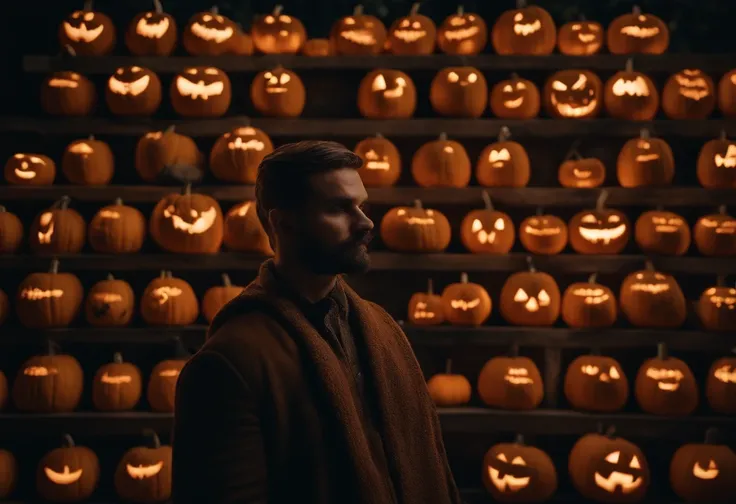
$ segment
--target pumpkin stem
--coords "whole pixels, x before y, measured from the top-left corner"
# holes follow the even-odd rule
[[[596,205],[596,209],[600,211],[604,209],[605,207],[606,200],[608,199],[609,195],[608,191],[604,189],[605,190],[602,190],[597,200]]]
[[[191,194],[191,183],[187,183],[184,189],[183,194],[183,195],[188,196],[192,195]]]
[[[448,137],[446,132],[441,132],[438,137],[439,140],[442,141],[447,141]]]
[[[122,198],[118,197],[114,200],[114,203],[112,203],[116,206],[121,206],[123,205],[123,201]]]
[[[704,444],[711,445],[715,445],[722,444],[720,439],[720,433],[718,429],[714,427],[711,427],[706,430]]]
[[[150,429],[144,429],[143,434],[143,436],[151,438],[151,443],[153,448],[156,449],[160,448],[161,445],[160,440],[158,436],[154,430]]]
[[[468,282],[468,275],[466,272],[462,272],[460,276],[460,283],[467,284]]]
[[[541,216],[544,215],[544,209],[542,206],[538,206],[536,210],[536,214],[537,216]]]
[[[161,269],[159,278],[164,279],[166,278],[166,271]]]
[[[211,7],[210,12],[215,15],[218,15],[219,13],[219,7],[216,5],[215,5]]]
[[[610,438],[614,437],[616,430],[615,426],[612,425],[608,427],[605,432],[605,436]]]
[[[415,200],[414,201],[414,208],[418,209],[422,209],[422,205],[421,200],[417,199]]]
[[[67,433],[66,433],[62,435],[63,442],[62,440],[62,443],[63,447],[68,448],[73,448],[75,447],[75,443],[71,435]]]
[[[69,56],[75,57],[77,56],[76,52],[72,46],[68,44],[67,43],[64,47],[64,48],[66,52]]]
[[[108,273],[106,277],[106,280],[111,281],[115,279],[112,273]]]
[[[652,272],[656,271],[655,270],[653,263],[651,262],[652,261],[647,259],[645,262],[645,270]]]
[[[634,5],[632,9],[632,11],[633,15],[637,16],[641,14],[641,9],[638,5]]]
[[[726,205],[720,205],[718,209],[719,214],[724,215],[726,215],[727,211],[727,209]]]
[[[626,60],[625,67],[625,71],[628,72],[632,72],[633,70],[633,58],[629,58]]]
[[[83,11],[88,12],[93,10],[93,0],[85,0],[84,4]]]
[[[518,357],[519,355],[519,347],[518,343],[514,343],[510,346],[509,351],[509,356],[512,357]]]
[[[650,138],[650,133],[648,129],[646,128],[642,128],[640,131],[640,138],[645,140]]]
[[[427,282],[427,291],[428,295],[432,295],[434,294],[433,285],[433,281],[430,277]]]
[[[88,137],[88,141],[95,141],[95,136],[92,134],[91,133]]]
[[[516,434],[515,439],[515,444],[523,445],[525,444],[525,440],[523,434]]]
[[[662,360],[666,360],[668,357],[668,349],[666,343],[662,342],[660,342],[657,346],[657,355],[658,359]]]
[[[364,8],[362,4],[359,4],[355,6],[353,12],[353,16],[362,16],[364,11]]]
[[[155,13],[160,14],[164,13],[163,12],[163,9],[162,4],[160,0],[153,0],[154,8]]]
[[[725,275],[718,275],[717,278],[716,284],[718,287],[722,287],[725,286],[726,282],[725,281]]]
[[[458,7],[456,13],[457,16],[463,16],[464,14],[464,6],[462,5],[458,5]]]
[[[445,374],[451,374],[452,368],[452,359],[447,359],[446,362],[445,370]]]
[[[415,2],[412,6],[411,10],[409,15],[412,16],[417,14],[420,8],[421,4],[421,2]]]
[[[50,264],[49,273],[53,274],[57,274],[58,273],[59,265],[60,264],[58,259],[57,258],[53,258]]]
[[[228,274],[227,273],[223,273],[221,276],[223,283],[224,286],[227,287],[231,287],[232,285],[231,280]]]
[[[592,274],[591,274],[588,279],[588,283],[589,283],[593,284],[596,283],[597,276],[597,272]]]
[[[580,13],[578,17],[578,20],[581,21],[585,21],[587,20],[585,15],[584,13]]]
[[[58,345],[57,343],[50,339],[48,339],[47,342],[47,355],[49,356],[53,356],[57,355]]]
[[[122,354],[119,352],[115,352],[113,356],[113,362],[116,364],[121,364],[124,362],[123,359]]]
[[[0,206],[0,213],[5,213],[7,211],[5,206],[1,205]]]
[[[276,5],[273,10],[272,14],[275,16],[276,16],[280,15],[283,10],[283,6],[281,5]]]
[[[727,135],[725,129],[722,129],[720,133],[720,140],[727,140]]]
[[[380,138],[380,139],[384,138],[383,134],[379,132],[378,131],[375,135],[375,138]]]
[[[502,126],[500,129],[497,139],[498,142],[502,142],[507,141],[510,137],[511,139],[511,134],[510,129],[506,126]]]
[[[536,269],[534,265],[532,257],[529,254],[526,258],[527,265],[530,272],[536,272]]]
[[[510,79],[513,81],[517,81],[521,78],[520,77],[517,72],[512,72],[510,75]]]
[[[66,210],[68,208],[70,201],[71,203],[71,199],[69,196],[65,195],[58,200],[54,206],[54,207],[58,208],[62,210]]]
[[[527,4],[526,0],[516,0],[516,8],[519,9],[525,8],[527,5]]]
[[[483,190],[481,194],[485,205],[485,208],[490,211],[494,210],[490,196],[486,190]]]
[[[175,125],[171,124],[164,132],[164,134],[173,133],[175,132]]]
[[[173,277],[173,272],[169,270],[168,269],[165,273],[165,278],[168,279],[172,279]]]

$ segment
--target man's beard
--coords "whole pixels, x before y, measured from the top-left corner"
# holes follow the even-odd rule
[[[300,237],[298,255],[301,260],[311,272],[321,275],[334,275],[366,272],[370,266],[370,257],[367,250],[367,245],[372,237],[372,232],[366,232],[354,237],[336,246],[325,247],[312,237],[305,234]]]

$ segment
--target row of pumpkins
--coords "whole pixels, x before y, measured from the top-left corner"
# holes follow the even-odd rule
[[[217,8],[193,15],[182,30],[181,43],[188,54],[196,56],[210,56],[227,54],[250,55],[257,51],[264,54],[292,54],[301,53],[311,56],[345,55],[350,56],[373,55],[385,52],[397,55],[430,55],[437,48],[445,54],[473,55],[482,52],[487,45],[489,30],[483,17],[460,8],[437,27],[433,20],[419,13],[420,2],[416,2],[408,15],[396,19],[387,30],[383,22],[375,16],[365,14],[361,5],[356,6],[352,14],[341,18],[334,23],[328,39],[308,39],[305,27],[299,19],[283,13],[283,8],[278,4],[271,13],[255,16],[249,34],[245,33],[239,24],[218,12]],[[663,54],[669,46],[669,29],[658,16],[643,13],[638,8],[613,20],[606,31],[599,22],[584,20],[565,23],[558,32],[554,20],[546,10],[537,6],[527,6],[525,0],[517,0],[515,9],[505,11],[498,17],[489,33],[494,52],[503,55],[550,55],[557,46],[562,54],[579,56],[595,54],[601,50],[605,36],[608,49],[612,54]],[[59,26],[58,36],[61,46],[71,46],[76,53],[87,56],[102,56],[112,52],[116,44],[116,28],[108,16],[92,9],[92,2],[87,2],[83,10],[73,11]],[[140,13],[132,19],[125,33],[125,44],[132,54],[142,56],[168,56],[175,50],[178,36],[176,22],[172,16],[164,12],[160,0],[154,0],[155,10]]]
[[[504,125],[495,141],[486,146],[479,155],[475,168],[464,146],[443,133],[436,139],[424,143],[412,156],[410,170],[414,181],[421,187],[468,187],[473,175],[481,187],[527,187],[531,178],[531,161],[524,146],[511,139],[511,130]],[[134,165],[139,178],[148,183],[159,183],[174,179],[196,181],[204,177],[206,158],[192,138],[176,132],[173,126],[166,130],[146,133],[138,140],[134,155]],[[220,136],[210,150],[208,164],[213,176],[220,181],[241,184],[254,184],[261,161],[275,149],[271,140],[263,130],[250,126],[238,126]],[[671,185],[675,175],[675,160],[671,147],[664,139],[651,137],[648,129],[643,128],[639,136],[624,143],[617,158],[616,171],[618,181],[624,188]],[[115,158],[109,144],[93,137],[75,140],[66,146],[61,159],[61,170],[66,180],[75,185],[107,185],[114,178]],[[358,141],[353,150],[364,161],[359,173],[364,184],[369,187],[395,186],[402,173],[402,158],[395,144],[380,134]],[[724,131],[719,138],[707,141],[701,148],[696,164],[696,174],[701,186],[711,189],[736,189],[736,142],[728,139]],[[10,185],[41,186],[53,184],[57,173],[56,164],[48,155],[18,152],[9,158],[4,166],[4,178]],[[558,182],[565,188],[593,188],[601,186],[607,179],[607,168],[600,159],[582,156],[575,145],[558,167]]]
[[[616,73],[604,84],[598,75],[588,69],[562,69],[549,77],[541,93],[534,83],[515,74],[495,84],[491,90],[483,73],[473,66],[454,66],[441,69],[431,82],[429,98],[433,110],[440,116],[474,118],[483,117],[489,104],[494,116],[504,119],[531,119],[538,116],[541,102],[548,115],[555,118],[586,119],[597,117],[604,108],[612,118],[647,122],[655,117],[661,105],[659,92],[650,77],[634,69],[630,59],[625,69]],[[662,91],[661,108],[670,119],[705,119],[714,112],[717,102],[722,115],[736,117],[736,70],[732,70],[721,77],[717,90],[712,78],[700,69],[684,69],[670,76]],[[182,117],[220,117],[227,113],[232,101],[232,86],[227,73],[213,66],[186,67],[174,77],[169,88],[170,102],[175,112]],[[361,116],[372,119],[408,119],[414,115],[417,104],[417,88],[408,74],[397,69],[379,68],[368,72],[359,84],[357,106]],[[105,99],[111,114],[122,116],[152,116],[162,103],[162,84],[156,73],[145,67],[133,65],[118,68],[106,82]],[[255,109],[262,115],[272,117],[297,117],[302,114],[306,101],[306,89],[298,73],[280,66],[259,72],[253,79],[250,88],[250,98]],[[86,77],[74,71],[58,71],[48,76],[41,87],[41,106],[50,115],[87,116],[95,109],[97,94],[94,84]]]

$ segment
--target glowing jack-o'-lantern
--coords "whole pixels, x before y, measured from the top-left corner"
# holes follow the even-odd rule
[[[58,116],[88,116],[93,110],[97,97],[95,86],[88,78],[76,72],[70,71],[53,72],[46,78],[41,86],[40,99],[42,109],[48,114]],[[68,45],[67,51],[73,51]]]
[[[270,245],[269,239],[259,219],[257,214],[255,201],[249,200],[235,205],[229,209],[225,217],[223,244],[230,250],[240,252],[250,252],[268,256],[273,255],[273,251]]]
[[[149,283],[141,297],[140,303],[141,307],[141,316],[147,324],[160,326],[165,325],[190,325],[197,319],[199,312],[199,303],[193,289],[185,280],[173,277],[171,271],[162,271],[160,276]]]
[[[661,138],[650,138],[648,129],[643,129],[639,138],[630,139],[622,147],[617,159],[617,178],[622,187],[659,186],[670,185],[674,178],[675,169],[673,153],[668,143]]]
[[[577,282],[572,284],[565,290],[562,300],[561,316],[568,326],[578,328],[595,328],[610,327],[615,323],[617,316],[616,298],[610,288],[596,282],[596,274],[592,274],[587,282]]]
[[[524,187],[528,185],[531,173],[529,157],[522,145],[514,141],[510,140],[511,134],[507,126],[503,126],[500,130],[497,141],[485,147],[479,157],[476,167],[475,175],[479,185],[487,187]]]
[[[339,19],[333,26],[330,33],[330,43],[334,48],[337,55],[375,55],[383,51],[387,35],[386,28],[380,19],[374,16],[363,14],[363,5],[357,5],[351,15]]]
[[[102,365],[97,371],[93,380],[92,393],[92,399],[96,410],[103,411],[121,411],[132,410],[138,403],[142,394],[142,377],[139,368],[132,363],[124,362],[121,353],[114,353],[113,362]]]
[[[30,249],[35,253],[48,254],[56,254],[65,253],[72,254],[79,253],[84,246],[86,231],[86,225],[81,215],[76,211],[68,207],[71,200],[66,195],[37,216],[30,227],[29,238]]]
[[[96,140],[93,135],[86,139],[73,141],[65,149],[61,163],[61,169],[65,176],[71,183],[81,185],[106,185],[111,181],[114,173],[114,156],[108,144],[102,141]]]
[[[460,406],[468,403],[471,396],[471,385],[467,378],[462,375],[452,373],[452,362],[449,358],[446,363],[445,372],[433,375],[427,382],[428,393],[438,407],[445,407]]]
[[[675,213],[658,210],[643,212],[635,223],[635,241],[644,253],[666,255],[682,255],[686,253],[691,243],[691,233],[687,221],[681,216]]]
[[[736,331],[736,288],[726,286],[724,277],[719,277],[716,286],[709,287],[703,291],[696,306],[696,311],[705,329],[713,331]]]
[[[553,117],[562,118],[591,118],[597,116],[602,106],[602,83],[599,77],[592,72],[585,70],[563,70],[555,73],[547,81],[544,88],[545,106],[547,113]]]
[[[442,116],[476,118],[481,116],[486,108],[489,96],[487,82],[483,74],[475,67],[449,67],[439,71],[432,81],[430,89],[430,102],[434,111]]]
[[[125,38],[126,46],[131,53],[138,56],[169,56],[174,50],[177,39],[177,27],[175,19],[170,14],[164,13],[160,0],[153,0],[154,10],[140,13],[133,18],[128,27]]]
[[[436,27],[433,21],[429,17],[419,14],[420,2],[416,2],[412,6],[410,13],[407,16],[398,18],[390,27],[387,40],[388,50],[395,55],[428,55],[433,53],[435,48],[436,34]]]
[[[617,411],[624,407],[628,399],[628,380],[619,362],[610,357],[594,355],[583,355],[572,361],[567,370],[564,382],[564,393],[571,406],[576,409],[595,412],[612,412]]]
[[[210,168],[214,176],[219,180],[243,184],[255,184],[258,166],[265,156],[273,151],[273,145],[268,135],[260,129],[249,126],[241,126],[223,134],[215,143],[210,153]]]
[[[689,367],[684,361],[668,355],[666,345],[659,343],[658,348],[658,355],[644,362],[638,372],[635,383],[635,396],[638,404],[643,411],[654,415],[685,416],[693,412],[697,406],[699,398],[697,385],[693,374]]]
[[[38,464],[36,476],[36,485],[39,495],[44,499],[51,502],[81,502],[87,500],[95,490],[99,480],[100,470],[98,457],[91,449],[81,446],[76,446],[70,435],[64,434],[64,446],[52,450],[42,457]]]
[[[622,15],[616,18],[609,24],[607,32],[607,44],[609,51],[613,54],[632,54],[636,53],[647,54],[663,54],[669,46],[669,31],[665,23],[659,18],[651,14],[642,14],[640,7],[634,6],[632,13]]]
[[[427,292],[419,292],[412,294],[408,304],[408,319],[412,324],[421,326],[442,324],[445,318],[443,304],[441,296],[434,294],[432,279],[428,279]]]
[[[160,80],[152,70],[134,65],[132,66],[118,68],[108,80],[106,90],[106,102],[112,114],[122,116],[149,116],[155,113],[160,105],[162,97],[162,88]]]
[[[182,45],[189,54],[195,56],[216,56],[230,52],[233,42],[239,31],[238,27],[233,20],[220,14],[216,6],[208,12],[200,12],[191,17],[182,34]]]
[[[580,438],[571,449],[568,464],[568,470],[574,488],[585,498],[597,502],[626,504],[640,502],[646,494],[650,481],[650,471],[644,454],[638,446],[622,438],[614,437],[612,427],[606,435],[596,434],[588,434]]]
[[[463,325],[478,326],[484,323],[491,314],[492,304],[491,298],[485,288],[479,284],[475,283],[469,283],[467,273],[462,273],[460,282],[448,285],[444,290],[441,297],[445,316],[445,320],[454,325]]]
[[[122,199],[118,198],[112,205],[108,205],[100,209],[94,216],[90,222],[88,230],[89,242],[92,249],[98,253],[113,254],[129,254],[137,252],[142,248],[146,233],[146,219],[138,209],[123,204]]]
[[[299,52],[305,43],[307,36],[305,28],[300,20],[292,16],[282,14],[282,5],[276,5],[270,14],[256,17],[252,25],[251,31],[254,44],[257,50],[265,54],[294,54]]]
[[[85,306],[85,313],[87,321],[90,325],[99,327],[126,326],[131,320],[134,312],[135,296],[132,287],[125,280],[116,279],[109,273],[106,279],[98,282],[88,291]]]
[[[474,55],[480,53],[485,47],[487,43],[488,33],[487,25],[482,17],[474,13],[466,13],[461,5],[456,12],[447,17],[439,27],[437,31],[437,45],[442,52],[447,54],[464,55]]]
[[[148,132],[139,139],[135,151],[135,170],[144,181],[152,183],[176,180],[180,182],[195,182],[203,176],[202,166],[205,158],[192,138],[174,132],[176,127],[172,126],[165,130]]]
[[[502,443],[495,445],[488,450],[484,456],[482,476],[484,485],[495,501],[500,502],[544,502],[554,494],[557,488],[557,472],[551,459],[546,453],[535,447],[525,445],[522,435],[517,437],[514,443]]]
[[[504,119],[530,119],[536,117],[539,113],[541,100],[539,91],[536,85],[531,81],[521,78],[517,74],[512,73],[510,79],[500,81],[493,86],[490,96],[490,107],[493,114],[497,117]]]
[[[711,140],[705,143],[700,151],[697,163],[697,176],[700,183],[703,187],[710,189],[731,189],[736,188],[736,142],[727,139],[725,131],[722,131],[720,138]]]
[[[451,229],[449,221],[446,216],[437,210],[423,208],[420,200],[416,200],[413,207],[396,207],[388,211],[382,219],[380,227],[380,236],[385,246],[391,250],[407,253],[419,253],[442,252],[449,246],[451,235]]]
[[[147,430],[143,434],[151,438],[151,446],[139,446],[129,449],[122,457],[115,471],[114,478],[114,486],[117,496],[122,500],[128,502],[165,502],[171,499],[172,469],[172,446],[161,445],[159,438],[153,431]]]
[[[659,94],[652,80],[647,75],[633,70],[633,62],[630,58],[626,64],[626,69],[616,73],[605,83],[603,96],[605,107],[609,115],[615,118],[620,119],[639,121],[645,121],[652,120],[656,115],[659,105]]]
[[[237,286],[232,284],[229,275],[223,273],[222,277],[223,285],[210,287],[205,293],[202,299],[202,313],[210,324],[217,313],[224,306],[233,299],[237,297],[243,290],[244,286]]]
[[[56,166],[53,160],[44,155],[32,153],[16,153],[7,160],[4,169],[4,176],[7,183],[14,185],[52,185],[56,174]]]
[[[568,237],[568,231],[566,223],[558,217],[553,215],[543,214],[542,210],[538,209],[537,215],[528,217],[523,220],[519,227],[519,237],[522,244],[525,249],[534,254],[545,255],[554,255],[559,253],[563,250],[567,243]]]
[[[672,488],[677,495],[686,502],[697,502],[720,503],[725,504],[732,501],[735,489],[732,477],[736,472],[736,453],[727,445],[717,439],[717,430],[709,429],[706,434],[704,443],[691,443],[681,446],[674,454],[670,464],[669,477]]]
[[[723,75],[720,80],[718,86],[718,108],[725,117],[736,117],[736,68]]]
[[[537,6],[526,6],[526,0],[516,0],[516,9],[504,11],[498,18],[492,29],[491,37],[494,50],[498,55],[545,55],[553,53],[556,43],[556,27],[554,21],[549,12]]]
[[[278,117],[298,117],[302,112],[305,105],[306,91],[301,79],[296,73],[282,67],[278,66],[272,69],[257,74],[253,80],[250,89],[251,99],[256,110],[265,116]]]
[[[583,158],[577,150],[573,149],[565,161],[562,162],[558,171],[558,180],[563,187],[574,188],[591,188],[598,187],[604,183],[606,176],[606,167],[600,159],[594,158]]]
[[[626,247],[630,234],[630,224],[625,214],[620,211],[606,208],[605,203],[609,193],[603,189],[600,195],[595,209],[582,211],[574,215],[568,224],[570,245],[577,252],[581,254],[618,254]]]
[[[399,70],[375,69],[367,74],[360,83],[357,101],[357,105],[361,116],[372,119],[404,119],[412,117],[416,108],[416,88],[411,78],[405,73]]]
[[[75,11],[62,21],[58,33],[59,42],[62,47],[69,45],[78,54],[84,56],[102,56],[111,52],[116,42],[116,33],[115,26],[110,18],[106,15],[92,10],[92,0],[86,0],[83,9]]]
[[[487,406],[513,410],[528,410],[537,408],[543,399],[544,393],[544,388],[541,375],[536,365],[531,359],[516,355],[509,357],[495,357],[486,362],[479,375],[477,386],[480,398]]]
[[[465,149],[459,142],[448,139],[446,133],[441,133],[438,139],[423,144],[414,154],[411,165],[411,172],[414,179],[420,187],[465,187],[469,184],[471,176],[471,162]]]
[[[369,137],[362,140],[356,145],[353,151],[363,159],[364,164],[358,171],[362,181],[366,187],[383,187],[395,185],[401,174],[401,157],[399,152],[395,145],[379,133],[373,137]]]
[[[662,94],[662,109],[669,118],[681,120],[686,119],[705,119],[711,114],[715,107],[716,98],[715,93],[715,86],[712,79],[700,69],[686,69],[672,75],[665,84]]]
[[[719,413],[727,415],[732,415],[736,414],[736,358],[732,357],[724,357],[714,361],[708,372],[706,383],[705,392],[710,408]]]
[[[14,253],[19,249],[22,242],[24,233],[23,229],[23,225],[21,221],[15,214],[8,212],[4,206],[0,205],[0,254],[10,254]]]
[[[506,321],[513,325],[532,326],[550,326],[557,320],[560,309],[560,292],[557,284],[553,277],[546,273],[537,271],[532,262],[531,257],[526,257],[529,267],[528,271],[514,273],[508,277],[502,288],[500,296],[500,313]]]
[[[622,283],[619,296],[621,310],[631,324],[640,327],[665,328],[675,328],[681,326],[686,318],[686,302],[683,294],[675,278],[669,275],[655,271],[653,265],[647,261],[645,270],[636,271],[628,275]]]
[[[213,67],[190,67],[175,76],[170,87],[170,98],[172,106],[176,113],[185,117],[218,117],[224,115],[230,106],[231,98],[231,84],[229,78],[223,71]]]
[[[82,303],[83,289],[81,283],[77,277],[71,274],[58,272],[59,262],[53,259],[48,273],[32,273],[23,280],[18,287],[15,306],[18,317],[22,325],[29,328],[67,327],[74,320],[79,312]]]
[[[463,219],[460,233],[463,244],[470,252],[478,253],[505,254],[509,252],[515,242],[515,232],[513,222],[507,214],[494,209],[488,192],[483,190],[482,195],[485,204],[485,208],[470,211]]]
[[[18,411],[26,413],[67,413],[76,409],[81,399],[83,388],[83,373],[80,363],[72,355],[56,355],[50,343],[48,355],[35,356],[25,361],[19,370],[13,383],[12,396],[15,407]]]
[[[604,31],[602,26],[599,22],[585,20],[583,17],[581,20],[569,22],[560,27],[557,37],[557,46],[562,54],[574,56],[585,56],[595,54],[599,52],[603,44],[603,39]]]
[[[698,250],[702,255],[709,256],[718,256],[723,257],[736,255],[736,218],[728,215],[725,206],[720,206],[718,214],[714,214],[703,216],[696,222],[693,232],[693,240]]]
[[[157,364],[152,370],[147,389],[147,399],[152,410],[158,412],[173,412],[175,401],[176,384],[180,373],[186,363],[186,359],[182,358],[165,360]]]

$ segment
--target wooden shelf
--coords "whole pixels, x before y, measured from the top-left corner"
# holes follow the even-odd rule
[[[463,504],[496,504],[498,501],[492,499],[492,498],[485,488],[468,488],[464,489],[460,489],[461,496],[465,502]],[[548,500],[544,504],[590,504],[592,502],[578,495],[570,494],[572,495],[554,495]],[[647,496],[646,500],[646,504],[679,504],[679,501],[663,500]],[[692,502],[689,504],[713,504],[711,501],[705,501]],[[561,480],[566,476],[562,474],[558,476]]]
[[[75,436],[79,435],[90,436],[139,435],[146,429],[152,429],[161,434],[167,434],[171,431],[173,422],[173,414],[167,413],[137,412],[119,412],[113,413],[91,412],[75,412],[59,414],[34,414],[0,413],[0,439],[5,436],[30,435],[47,432],[63,432]]]
[[[721,130],[731,131],[736,128],[736,119],[674,120],[657,120],[645,122],[635,122],[608,118],[581,120],[538,119],[518,121],[510,121],[498,119],[458,119],[422,118],[403,120],[333,119],[291,119],[230,117],[198,120],[129,119],[121,118],[112,119],[96,117],[82,118],[7,117],[0,119],[0,133],[34,133],[42,136],[51,135],[117,135],[140,136],[154,130],[162,130],[175,124],[177,132],[194,137],[211,137],[218,136],[249,121],[252,126],[260,128],[273,137],[323,138],[328,137],[367,137],[379,132],[388,137],[434,137],[443,132],[450,132],[452,138],[487,138],[490,142],[495,140],[501,127],[508,126],[516,139],[527,137],[539,138],[580,137],[610,137],[631,138],[639,135],[642,128],[648,128],[655,136],[700,138],[707,139],[719,137]]]
[[[30,73],[46,73],[59,70],[74,70],[86,74],[111,74],[120,66],[136,65],[146,67],[158,73],[177,73],[190,66],[214,66],[226,72],[254,72],[271,68],[279,64],[294,70],[358,69],[393,68],[408,70],[437,70],[450,66],[465,65],[484,70],[522,71],[527,70],[557,70],[567,68],[616,71],[624,68],[628,56],[604,54],[578,57],[557,54],[544,56],[502,56],[494,54],[483,54],[475,56],[463,56],[435,54],[427,56],[396,56],[392,55],[360,56],[309,57],[294,55],[192,57],[188,56],[160,57],[115,56],[74,58],[40,55],[28,55],[23,58],[23,71]],[[698,68],[710,73],[724,73],[734,68],[735,54],[707,54],[669,53],[661,55],[637,55],[633,56],[636,69],[643,72],[675,72],[685,68]]]
[[[369,203],[381,205],[409,205],[416,199],[421,199],[425,205],[480,205],[482,191],[487,191],[496,206],[503,207],[594,207],[602,188],[610,194],[607,203],[610,207],[638,206],[643,207],[662,205],[682,207],[714,207],[736,202],[736,190],[712,190],[696,187],[651,187],[635,188],[611,187],[591,189],[572,189],[556,187],[488,188],[474,186],[465,188],[432,188],[408,187],[368,188]],[[110,203],[119,197],[128,203],[155,203],[165,196],[180,189],[174,186],[115,186],[89,186],[57,185],[41,187],[6,186],[0,186],[0,201],[54,201],[65,195],[74,201]],[[193,190],[199,193],[208,194],[220,202],[240,202],[255,197],[254,186],[246,185],[195,186]]]

